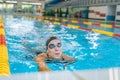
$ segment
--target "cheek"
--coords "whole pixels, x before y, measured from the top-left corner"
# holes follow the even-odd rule
[[[55,50],[53,49],[51,49],[48,51],[53,53]]]
[[[59,48],[60,51],[62,51],[62,48]]]

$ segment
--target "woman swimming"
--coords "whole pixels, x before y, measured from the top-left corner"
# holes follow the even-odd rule
[[[38,65],[39,71],[51,71],[51,68],[50,70],[46,64],[46,60],[53,60],[53,59],[57,61],[57,60],[61,61],[66,60],[70,61],[74,61],[75,59],[69,56],[67,56],[67,55],[62,53],[62,46],[61,42],[57,37],[54,36],[50,37],[49,38],[46,42],[46,49],[47,51],[37,55],[34,59],[35,61]]]

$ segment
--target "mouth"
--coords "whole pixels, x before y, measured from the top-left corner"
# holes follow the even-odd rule
[[[55,58],[60,58],[60,53],[55,53]]]
[[[61,54],[59,53],[55,53],[56,56],[59,56]]]

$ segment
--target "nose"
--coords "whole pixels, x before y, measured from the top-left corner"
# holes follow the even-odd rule
[[[58,47],[56,45],[55,47],[55,51],[58,51]]]

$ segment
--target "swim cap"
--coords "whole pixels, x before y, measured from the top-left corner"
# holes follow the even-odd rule
[[[55,39],[56,39],[60,40],[56,37],[55,36],[49,37],[46,42],[46,50],[49,48],[47,47],[50,42],[51,41]]]

